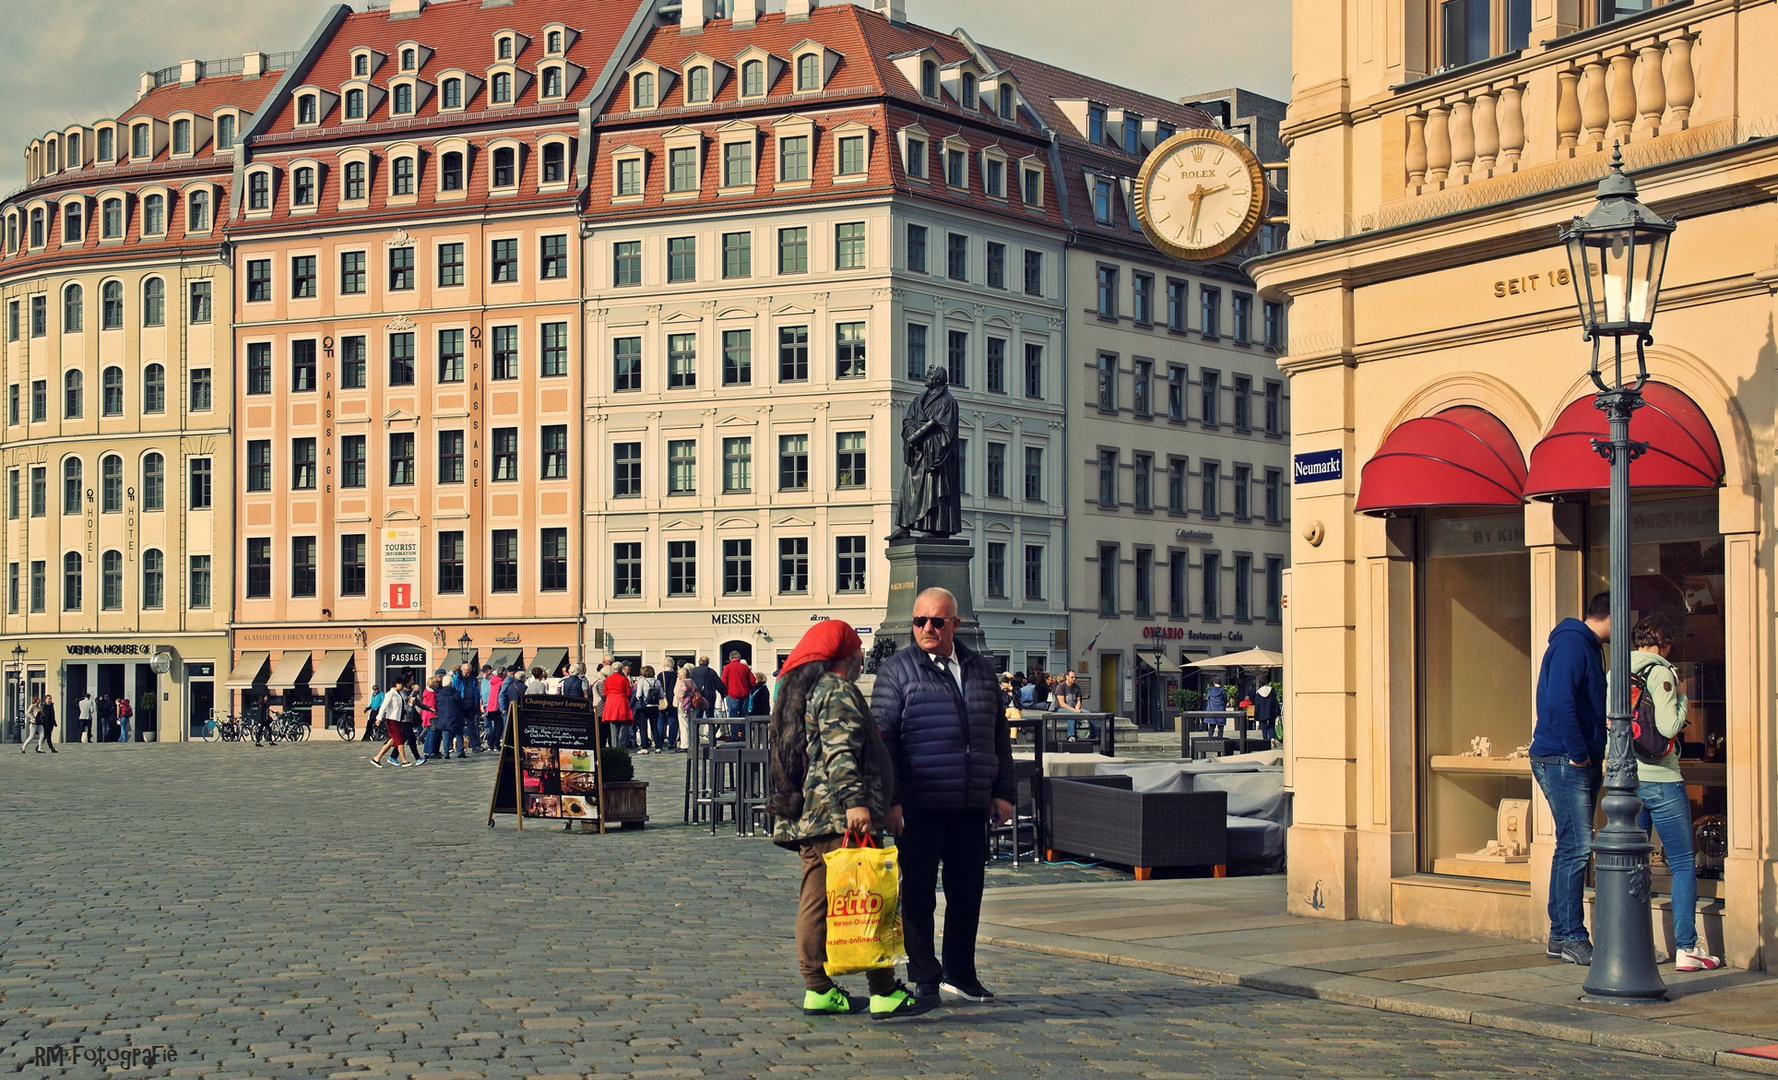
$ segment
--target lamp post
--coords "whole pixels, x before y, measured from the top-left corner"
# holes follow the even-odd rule
[[[1602,806],[1606,821],[1595,833],[1594,958],[1583,986],[1586,1000],[1599,1003],[1648,1004],[1665,997],[1666,989],[1655,964],[1650,907],[1650,842],[1636,822],[1642,806],[1630,727],[1629,465],[1648,448],[1628,437],[1632,413],[1644,404],[1641,391],[1648,378],[1645,353],[1656,308],[1669,238],[1676,227],[1637,201],[1635,184],[1623,173],[1621,150],[1615,150],[1609,172],[1599,185],[1594,209],[1562,231],[1586,340],[1594,344],[1590,375],[1597,389],[1596,406],[1607,415],[1609,438],[1593,440],[1595,449],[1610,462],[1610,516],[1611,682],[1607,703],[1607,741]],[[1635,372],[1625,375],[1624,338],[1635,343]],[[1615,343],[1609,369],[1601,368],[1601,343],[1608,336]]]
[[[29,651],[19,642],[12,651],[16,672],[17,687],[14,700],[14,724],[18,732],[21,745],[25,742],[24,731],[28,696],[25,683],[24,658]]]
[[[465,631],[458,641],[460,662],[467,663],[471,661],[472,657],[473,642],[469,634]]]

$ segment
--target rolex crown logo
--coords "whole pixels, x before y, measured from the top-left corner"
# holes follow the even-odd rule
[[[1201,163],[1206,153],[1206,148],[1199,146],[1192,148],[1191,152],[1194,163]]]

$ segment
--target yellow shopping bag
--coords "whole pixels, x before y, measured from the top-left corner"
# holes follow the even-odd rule
[[[825,854],[827,890],[826,943],[827,959],[824,967],[829,976],[860,972],[890,966],[903,958],[904,948],[902,927],[898,907],[898,857],[895,850],[880,848],[868,834],[848,833],[841,847]]]

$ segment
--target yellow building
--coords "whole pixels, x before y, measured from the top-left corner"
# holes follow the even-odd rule
[[[1289,851],[1291,911],[1541,939],[1554,834],[1524,758],[1513,755],[1532,737],[1535,676],[1549,631],[1606,583],[1604,465],[1587,443],[1602,430],[1558,227],[1588,210],[1616,142],[1646,204],[1678,221],[1647,361],[1653,382],[1631,433],[1655,448],[1633,467],[1632,608],[1677,616],[1686,632],[1677,657],[1692,703],[1684,768],[1699,838],[1702,942],[1737,965],[1763,966],[1778,928],[1773,856],[1772,421],[1774,406],[1773,251],[1778,91],[1754,48],[1778,32],[1778,3],[1743,1],[1519,4],[1496,0],[1300,0],[1295,6],[1295,95],[1285,129],[1293,170],[1291,249],[1247,265],[1267,295],[1292,302],[1287,371],[1294,403],[1293,566],[1289,600],[1290,776],[1297,800]],[[1670,947],[1667,883],[1655,862],[1656,934]],[[1479,856],[1491,840],[1528,848],[1524,861]]]

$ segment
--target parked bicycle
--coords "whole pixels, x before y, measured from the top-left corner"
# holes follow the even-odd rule
[[[336,733],[342,741],[352,741],[356,733],[354,720],[350,714],[339,715],[335,728]]]
[[[306,714],[287,712],[281,712],[270,718],[270,732],[272,741],[301,741],[308,738],[311,731],[309,720]]]
[[[233,742],[242,740],[246,733],[239,717],[220,710],[213,710],[211,718],[205,724],[201,737],[206,741],[211,742],[219,740]]]

